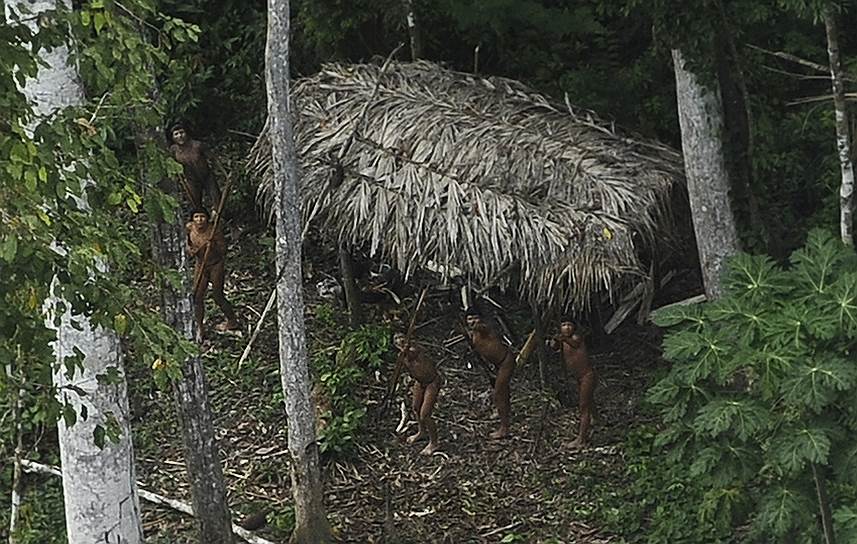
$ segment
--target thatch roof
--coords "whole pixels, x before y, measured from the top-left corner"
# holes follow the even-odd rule
[[[382,257],[406,273],[431,263],[459,269],[477,285],[512,282],[522,296],[555,310],[586,307],[595,293],[624,294],[649,276],[649,266],[640,259],[669,222],[669,198],[674,185],[685,183],[680,153],[658,143],[626,137],[588,112],[558,103],[514,81],[497,77],[487,78],[449,71],[427,62],[392,63],[384,73],[375,65],[326,65],[319,74],[297,81],[293,93],[297,152],[300,159],[304,220],[320,221],[328,233]],[[270,147],[264,130],[251,155],[251,168],[262,175],[261,196],[271,195]],[[373,93],[377,93],[339,169],[336,158]],[[504,275],[511,267],[517,273]]]

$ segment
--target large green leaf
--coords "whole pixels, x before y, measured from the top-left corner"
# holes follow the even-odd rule
[[[826,464],[830,452],[831,440],[823,428],[787,428],[780,431],[779,435],[773,439],[771,443],[770,456],[776,467],[780,469],[786,474],[795,474],[803,470],[808,463]]]
[[[807,358],[797,361],[790,371],[788,376],[783,385],[783,396],[786,401],[795,406],[805,406],[817,413],[823,408],[833,402],[838,392],[853,388],[857,380],[857,365],[852,361],[837,357],[833,354],[821,352],[814,355],[811,359]]]
[[[744,442],[771,423],[771,419],[768,409],[758,402],[750,399],[735,399],[720,399],[714,400],[703,406],[697,413],[694,423],[694,430],[699,433],[707,435],[713,438],[728,430]]]
[[[782,537],[794,527],[799,526],[807,521],[807,518],[811,518],[815,510],[813,504],[799,491],[783,486],[778,486],[770,489],[765,493],[761,501],[758,515],[754,522],[756,532]]]

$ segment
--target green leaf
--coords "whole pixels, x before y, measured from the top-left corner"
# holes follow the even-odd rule
[[[94,442],[99,449],[103,449],[105,445],[106,440],[106,432],[104,427],[100,425],[96,425],[93,431]]]
[[[745,441],[767,426],[770,422],[770,415],[767,409],[758,402],[748,399],[719,399],[708,403],[700,409],[694,422],[694,428],[698,433],[707,435],[711,437],[715,437],[728,430],[734,433],[740,440]]]
[[[857,382],[857,365],[850,361],[839,358],[832,354],[823,352],[815,354],[813,360],[804,359],[796,363],[789,372],[790,377],[786,379],[783,385],[783,396],[786,401],[795,406],[806,406],[818,413],[823,408],[835,400],[837,392],[851,389]]]
[[[839,335],[843,333],[852,339],[857,337],[857,273],[851,272],[842,275],[833,285],[829,292],[829,296],[825,297],[822,312],[825,316],[832,317],[836,321]]]
[[[689,469],[689,473],[691,477],[696,477],[709,474],[719,463],[723,453],[721,449],[716,447],[706,447],[697,453]]]
[[[62,410],[62,416],[66,427],[71,427],[75,424],[77,419],[77,415],[73,407],[68,403],[64,403]]]
[[[10,263],[14,260],[18,249],[18,241],[16,236],[12,235],[7,235],[0,244],[0,257],[7,262]]]
[[[33,170],[28,169],[24,171],[24,184],[28,191],[35,192],[37,187],[36,174]]]
[[[815,511],[813,504],[800,493],[785,487],[779,486],[767,491],[761,501],[759,515],[755,521],[756,529],[763,534],[768,534],[778,537],[782,537],[794,527],[798,526]]]
[[[114,328],[116,332],[120,335],[124,335],[127,330],[127,326],[128,322],[125,314],[118,314],[114,316]]]
[[[846,256],[844,248],[839,240],[833,237],[831,233],[820,229],[815,229],[809,233],[807,241],[804,247],[794,252],[791,257],[791,261],[794,265],[794,273],[799,279],[799,284],[811,294],[816,295],[826,292],[830,287],[835,279],[835,272],[838,265],[842,263]]]
[[[831,444],[829,437],[823,429],[815,428],[790,429],[785,428],[780,436],[774,438],[771,443],[771,454],[777,467],[788,475],[795,475],[804,469],[807,463],[811,462],[819,464],[826,464]]]
[[[751,255],[740,253],[729,260],[723,282],[724,289],[727,294],[742,299],[747,299],[754,301],[766,299],[786,288],[787,284],[783,273],[777,267],[776,263],[768,256]]]
[[[88,10],[84,10],[80,12],[81,24],[85,27],[89,26],[91,22],[91,14]]]
[[[96,12],[94,15],[94,23],[96,32],[100,32],[105,25],[106,21],[105,15],[101,12]]]

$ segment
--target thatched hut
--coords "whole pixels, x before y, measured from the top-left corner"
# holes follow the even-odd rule
[[[644,255],[652,255],[671,222],[669,201],[673,189],[685,183],[681,154],[663,145],[623,135],[591,113],[554,101],[520,83],[507,79],[453,72],[427,62],[392,63],[385,71],[375,65],[327,65],[316,75],[296,81],[293,93],[297,152],[300,159],[304,220],[319,222],[328,233],[353,246],[363,247],[407,273],[428,265],[443,271],[458,270],[477,286],[490,284],[511,287],[533,303],[555,311],[585,308],[597,294],[608,294],[614,301],[648,281],[651,269]],[[270,195],[270,147],[264,132],[251,154],[251,167],[262,175],[261,195]],[[350,139],[354,142],[340,161],[341,149]]]

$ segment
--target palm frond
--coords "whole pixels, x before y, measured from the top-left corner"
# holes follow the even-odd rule
[[[667,146],[621,134],[590,112],[557,103],[515,81],[456,73],[422,61],[413,63],[393,63],[383,74],[376,65],[326,65],[317,75],[297,81],[293,94],[296,146],[300,161],[304,221],[317,221],[329,234],[356,246],[365,246],[407,274],[431,262],[447,270],[455,266],[476,283],[487,283],[512,264],[520,271],[514,278],[518,292],[532,302],[556,310],[586,307],[596,293],[621,294],[648,277],[649,269],[638,256],[653,245],[670,221],[669,205],[672,188],[685,182],[681,155]],[[250,154],[250,168],[260,175],[259,201],[271,211],[271,159],[266,127]],[[341,166],[335,160],[377,85],[379,90]]]

